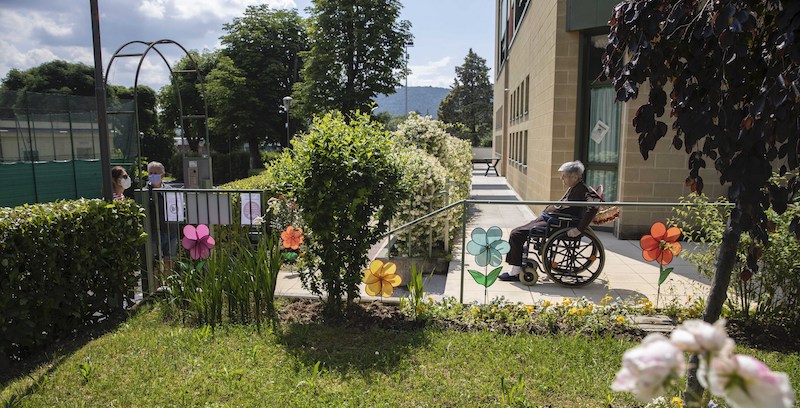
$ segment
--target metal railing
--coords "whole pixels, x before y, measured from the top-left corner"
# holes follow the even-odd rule
[[[463,303],[464,293],[466,246],[466,227],[468,220],[468,206],[472,204],[479,205],[513,205],[517,206],[522,205],[526,206],[537,205],[553,205],[583,207],[691,207],[703,205],[709,205],[721,207],[733,207],[735,203],[679,203],[657,202],[589,202],[581,201],[577,202],[573,201],[520,201],[498,200],[482,200],[464,199],[450,204],[423,216],[397,227],[384,234],[385,237],[403,230],[458,206],[463,206],[461,233],[460,288],[459,302]],[[445,242],[449,241],[449,237],[445,237]]]

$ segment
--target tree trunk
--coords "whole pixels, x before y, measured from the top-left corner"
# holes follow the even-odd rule
[[[729,221],[724,233],[722,242],[719,251],[715,273],[711,286],[710,292],[703,315],[703,320],[709,323],[716,322],[721,314],[724,303],[727,298],[727,290],[730,283],[732,271],[737,259],[737,250],[742,230],[738,219],[729,216]],[[695,353],[691,355],[687,372],[687,384],[684,393],[684,400],[687,407],[697,406],[702,399],[704,389],[700,383],[697,374],[699,359]]]

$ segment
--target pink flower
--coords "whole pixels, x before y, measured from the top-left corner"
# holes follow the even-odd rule
[[[616,376],[611,388],[615,391],[624,391],[633,393],[636,397],[643,401],[648,402],[664,393],[665,387],[673,378],[677,378],[684,369],[685,363],[683,352],[672,344],[661,334],[650,334],[643,340],[642,344],[625,352],[622,359],[622,367]]]
[[[788,376],[784,373],[771,371],[767,365],[755,358],[744,355],[734,355],[729,358],[720,357],[712,358],[710,372],[697,372],[702,379],[708,374],[710,390],[714,394],[723,396],[730,405],[735,408],[755,407],[762,408],[789,408],[794,406],[794,395]],[[706,368],[701,365],[701,369]]]
[[[713,325],[701,320],[694,319],[686,321],[675,329],[672,333],[670,337],[671,342],[677,347],[683,351],[690,352],[709,352],[716,355],[722,353],[727,354],[733,351],[734,342],[729,338],[725,329],[726,320],[721,319],[714,323]]]
[[[210,236],[209,228],[205,225],[199,224],[196,228],[191,225],[186,225],[183,230],[184,237],[182,240],[182,246],[186,249],[190,251],[191,258],[195,260],[200,259],[207,259],[210,255],[210,250],[215,246],[215,242],[214,238]]]

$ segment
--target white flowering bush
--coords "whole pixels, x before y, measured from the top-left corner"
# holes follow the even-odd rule
[[[718,321],[712,325],[700,320],[689,320],[676,328],[669,338],[659,334],[648,335],[640,345],[625,352],[622,359],[622,366],[611,385],[613,390],[633,393],[636,397],[645,402],[653,400],[663,394],[670,383],[680,377],[686,366],[684,352],[697,353],[701,359],[697,373],[701,384],[713,394],[723,398],[734,408],[789,408],[794,406],[794,394],[788,377],[785,373],[773,372],[762,362],[750,356],[734,354],[735,343],[726,333],[724,320]]]
[[[403,174],[401,183],[408,194],[398,202],[392,225],[399,226],[425,215],[432,209],[440,208],[444,202],[444,197],[436,195],[447,188],[446,171],[435,157],[411,145],[405,145],[397,155]],[[397,236],[394,248],[402,255],[427,255],[429,231],[433,233],[433,241],[441,240],[447,215],[445,214],[422,222],[401,231]]]
[[[411,113],[407,119],[399,125],[394,137],[401,146],[413,146],[429,154],[439,162],[441,169],[449,194],[449,201],[453,202],[468,198],[471,185],[472,164],[471,147],[469,142],[455,138],[446,132],[444,124],[429,117],[422,117],[415,113]],[[450,211],[441,218],[448,217],[450,224],[449,238],[453,239],[455,231],[460,227],[462,208],[458,207]],[[424,204],[424,208],[417,209],[413,212],[422,216],[428,212],[427,200],[417,197],[408,199]],[[423,190],[412,185],[409,191],[421,195]],[[439,199],[433,209],[440,208],[445,202]],[[397,219],[403,223],[410,221],[417,217]],[[416,247],[423,242],[411,242],[412,247]],[[437,230],[434,234],[441,234],[441,230]],[[427,245],[427,232],[424,238]]]

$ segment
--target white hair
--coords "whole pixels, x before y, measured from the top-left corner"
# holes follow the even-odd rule
[[[152,162],[148,163],[147,168],[148,173],[152,173],[154,171],[152,170],[160,169],[163,174],[165,171],[163,164],[157,161],[150,161]]]
[[[569,175],[573,175],[579,177],[577,178],[582,178],[585,170],[584,164],[580,161],[572,161],[564,163],[559,167],[558,171]]]

